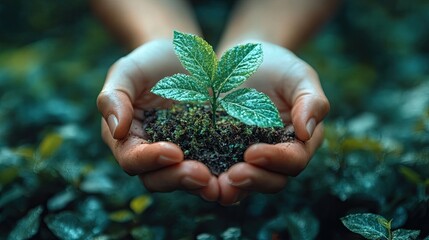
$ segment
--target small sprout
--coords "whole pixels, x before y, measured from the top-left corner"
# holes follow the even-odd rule
[[[400,229],[392,230],[392,220],[388,220],[381,216],[376,214],[370,213],[359,213],[355,214],[351,214],[341,218],[343,225],[351,231],[360,235],[367,239],[374,240],[384,239],[387,240],[410,240],[415,239],[420,235],[420,230],[414,230]]]
[[[256,71],[262,62],[263,56],[261,44],[256,44],[250,43],[236,46],[230,49],[218,60],[211,46],[203,39],[195,35],[182,33],[175,30],[173,43],[176,54],[184,67],[191,74],[176,74],[162,79],[152,88],[151,92],[162,97],[178,101],[205,103],[209,102],[211,107],[212,121],[213,126],[216,126],[216,111],[220,105],[231,116],[248,125],[255,125],[261,127],[282,127],[283,123],[280,117],[278,110],[268,96],[251,88],[244,88],[236,89]],[[221,94],[226,94],[222,99]]]

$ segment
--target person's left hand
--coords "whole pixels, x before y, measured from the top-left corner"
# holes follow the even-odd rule
[[[288,176],[296,176],[306,167],[312,156],[323,141],[323,126],[321,122],[329,110],[329,103],[321,87],[318,76],[314,69],[287,49],[270,43],[262,43],[264,56],[264,61],[256,73],[245,83],[245,87],[251,87],[268,95],[278,108],[283,121],[287,124],[292,124],[297,138],[294,142],[274,144],[256,144],[249,147],[244,154],[244,162],[236,164],[227,171],[219,176],[218,181],[221,193],[218,202],[223,205],[230,205],[238,202],[246,197],[250,192],[275,193],[285,188]]]

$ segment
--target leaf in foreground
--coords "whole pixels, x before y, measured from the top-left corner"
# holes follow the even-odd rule
[[[380,224],[380,221],[387,221],[382,217],[378,215],[370,213],[364,213],[360,214],[354,214],[348,215],[342,218],[341,219],[342,223],[351,231],[359,234],[366,238],[375,240],[380,239],[388,239],[388,233],[387,229]]]
[[[184,74],[175,74],[175,75],[161,79],[152,89],[151,92],[165,98],[174,100],[179,101],[188,101],[203,102],[209,100],[209,94],[206,88],[197,82],[194,77]]]
[[[398,229],[394,231],[393,230],[392,236],[393,234],[393,240],[406,240],[417,239],[418,235],[419,237],[420,231],[418,230],[412,230],[402,229]]]
[[[27,215],[19,221],[8,237],[8,239],[18,240],[23,239],[28,239],[34,236],[38,231],[40,224],[40,217],[43,210],[41,206],[39,206],[29,211]]]
[[[230,49],[222,56],[217,68],[216,77],[214,83],[214,89],[219,92],[224,93],[229,91],[239,86],[251,76],[258,68],[262,62],[263,58],[262,49],[261,44],[252,44],[248,43],[250,44],[239,45]]]
[[[283,123],[281,120],[279,113],[277,109],[268,96],[253,89],[244,88],[246,89],[240,89],[233,92],[224,97],[220,102],[222,106],[228,114],[238,119],[244,123],[250,125],[255,125],[261,127],[282,127]]]

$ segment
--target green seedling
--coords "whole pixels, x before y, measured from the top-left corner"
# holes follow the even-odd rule
[[[376,214],[370,213],[359,213],[355,214],[351,214],[341,218],[343,225],[351,231],[361,235],[365,238],[371,240],[408,240],[417,239],[420,233],[420,230],[397,229],[395,230],[392,229],[392,220],[388,220],[381,216]]]
[[[216,111],[220,105],[231,116],[248,125],[255,125],[261,127],[282,127],[283,123],[280,117],[278,110],[268,96],[251,88],[244,88],[236,89],[254,73],[262,63],[263,57],[262,48],[261,44],[256,44],[250,43],[236,46],[230,49],[218,60],[213,50],[212,46],[203,39],[195,35],[183,33],[175,31],[173,43],[175,52],[183,66],[190,74],[177,74],[161,79],[151,90],[151,92],[165,98],[177,101],[203,103],[209,103],[211,107],[212,120],[213,126],[216,126]],[[222,98],[220,94],[226,94]]]

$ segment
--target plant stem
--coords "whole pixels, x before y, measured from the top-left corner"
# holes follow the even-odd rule
[[[392,237],[391,224],[392,220],[390,220],[387,227],[388,233],[388,240],[392,240],[393,238]]]
[[[213,94],[211,103],[212,107],[212,122],[213,128],[216,128],[216,118],[217,102],[217,94],[213,89],[213,91],[212,95]]]

